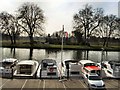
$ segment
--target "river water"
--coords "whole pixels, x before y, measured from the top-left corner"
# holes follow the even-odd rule
[[[0,48],[0,50],[3,52],[0,52],[0,53],[2,56],[1,60],[2,59],[7,58],[16,58],[20,60],[33,59],[37,59],[35,60],[41,61],[43,59],[47,58],[51,58],[57,60],[57,62],[60,62],[61,60],[61,50],[57,50],[43,49],[32,49],[34,50],[19,48],[13,48],[15,49],[9,48]],[[62,60],[69,59],[75,59],[80,60],[85,59],[89,59],[96,62],[100,62],[103,57],[103,60],[111,60],[116,61],[120,60],[120,52],[116,51],[103,51],[103,54],[102,51],[87,51],[83,50],[85,51],[79,50],[63,50],[62,59]]]

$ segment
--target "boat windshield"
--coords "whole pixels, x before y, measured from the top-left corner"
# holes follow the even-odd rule
[[[96,64],[94,63],[86,63],[84,66],[84,67],[89,66],[96,66]]]
[[[100,76],[89,76],[89,80],[101,80]]]
[[[56,61],[51,59],[44,59],[43,61],[42,59],[41,65],[42,69],[45,69],[46,71],[47,66],[52,66],[56,65]]]
[[[11,61],[4,61],[1,63],[6,64],[13,64],[13,62]]]
[[[19,68],[20,69],[19,72],[21,74],[29,74],[27,75],[31,74],[32,70],[32,65],[20,65]]]

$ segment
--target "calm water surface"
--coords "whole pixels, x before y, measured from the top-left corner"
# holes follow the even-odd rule
[[[39,61],[40,61],[45,58],[52,58],[58,61],[59,63],[61,59],[61,51],[59,50],[55,50],[39,49],[34,49],[32,50],[28,49],[14,48],[16,49],[6,48],[0,48],[0,50],[3,52],[0,52],[0,53],[2,56],[2,58],[1,59],[13,57],[21,60],[30,59],[35,59]],[[94,61],[99,62],[101,61],[102,53],[102,51],[90,51],[74,50],[63,50],[63,60],[66,59],[79,59],[77,60],[85,59],[89,59]],[[117,61],[120,60],[120,52],[116,51],[104,51],[103,54],[103,60],[113,60]]]

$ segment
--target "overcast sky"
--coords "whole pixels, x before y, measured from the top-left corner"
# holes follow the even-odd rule
[[[51,34],[56,31],[58,31],[62,29],[62,25],[66,26],[65,27],[65,31],[71,32],[72,30],[72,25],[73,15],[79,11],[80,9],[84,8],[84,5],[88,3],[89,4],[93,6],[93,8],[102,8],[104,9],[104,13],[105,15],[108,14],[113,14],[117,16],[118,16],[118,1],[120,0],[1,0],[0,3],[0,12],[5,11],[9,12],[7,13],[15,14],[15,13],[19,7],[19,6],[25,2],[33,2],[37,4],[39,5],[37,6],[41,6],[40,7],[44,12],[44,14],[46,18],[45,29],[46,33],[50,33]]]

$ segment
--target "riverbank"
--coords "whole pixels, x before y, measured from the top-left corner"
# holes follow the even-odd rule
[[[89,46],[77,45],[64,45],[63,48],[65,50],[94,50],[101,51],[103,47],[101,46],[103,45],[93,45]],[[35,44],[31,47],[34,49],[61,49],[61,45],[47,44],[43,44],[39,43],[41,44]],[[0,46],[1,47],[16,48],[31,48],[30,44],[28,43],[20,43],[20,42],[15,45],[12,45],[8,42],[2,42],[2,44]],[[104,47],[105,52],[106,51],[120,51],[120,47],[118,44],[117,46],[114,46]]]

